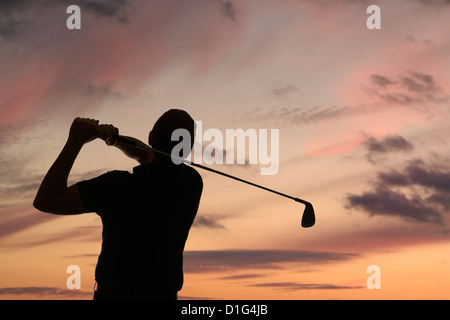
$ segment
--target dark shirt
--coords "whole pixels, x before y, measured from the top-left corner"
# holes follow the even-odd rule
[[[203,187],[202,179],[196,170],[183,164],[177,165],[170,163],[149,163],[135,167],[132,174],[126,171],[111,171],[96,178],[78,183],[79,192],[86,212],[95,212],[101,217],[103,226],[102,239],[102,247],[95,272],[96,281],[107,287],[126,288],[132,290],[144,287],[146,291],[167,292],[178,292],[183,286],[183,252],[189,231],[197,212]]]

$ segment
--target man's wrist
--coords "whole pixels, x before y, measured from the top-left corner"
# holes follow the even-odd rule
[[[81,149],[85,143],[79,140],[69,137],[66,142],[66,145],[67,147]]]

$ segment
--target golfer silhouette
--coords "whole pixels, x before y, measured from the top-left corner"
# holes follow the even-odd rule
[[[156,153],[136,148],[113,139],[120,132],[113,125],[103,125],[92,119],[76,118],[71,125],[67,142],[56,160],[44,178],[33,203],[38,210],[59,215],[71,215],[95,212],[101,217],[103,227],[102,236],[102,246],[95,272],[96,287],[93,300],[118,299],[177,299],[177,293],[183,286],[183,253],[188,234],[197,212],[203,187],[202,179],[195,169],[184,164],[176,165],[168,158]],[[99,137],[119,149],[126,155],[138,161],[140,165],[133,168],[133,172],[123,171],[111,171],[90,180],[82,181],[68,187],[67,180],[73,164],[83,145]],[[179,142],[170,140],[173,131],[180,128],[188,130],[191,137],[191,149],[195,135],[195,122],[188,113],[182,110],[172,109],[163,114],[156,122],[149,134],[148,143],[154,148],[170,154],[173,147]]]

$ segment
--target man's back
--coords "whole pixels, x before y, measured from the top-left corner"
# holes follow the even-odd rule
[[[201,177],[194,169],[183,164],[178,166],[171,163],[147,163],[134,168],[133,175],[125,171],[112,171],[91,180],[78,183],[80,194],[86,211],[97,212],[102,219],[103,227],[103,243],[96,270],[96,278],[100,292],[108,292],[119,298],[144,298],[149,294],[154,298],[153,294],[174,294],[181,289],[183,282],[183,252],[186,240],[198,208],[203,186]]]

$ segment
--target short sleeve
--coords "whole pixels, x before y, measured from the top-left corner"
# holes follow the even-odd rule
[[[79,182],[77,184],[85,212],[95,212],[100,213],[105,206],[105,204],[112,200],[111,197],[115,192],[113,191],[117,188],[117,184],[125,177],[131,175],[125,171],[112,171],[92,179]]]

